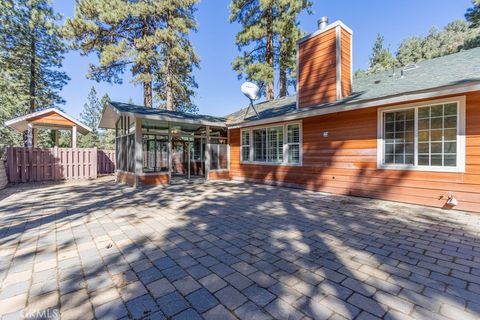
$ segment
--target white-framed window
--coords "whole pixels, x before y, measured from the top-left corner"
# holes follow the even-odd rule
[[[246,130],[241,132],[241,161],[249,161],[250,157],[250,131]]]
[[[287,123],[287,124],[250,128],[241,130],[241,162],[248,163],[271,164],[301,165],[301,123]]]
[[[404,169],[424,171],[464,172],[465,168],[465,97],[457,97],[447,99],[431,101],[419,104],[411,104],[398,107],[380,108],[378,114],[378,134],[377,163],[379,168],[392,169]]]

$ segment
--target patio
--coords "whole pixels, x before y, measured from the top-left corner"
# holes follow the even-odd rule
[[[90,182],[22,186],[3,190],[0,194],[0,312],[2,319],[35,318],[43,309],[50,318],[74,319],[161,318],[186,319],[300,319],[307,317],[318,319],[356,318],[361,319],[472,319],[480,317],[480,216],[456,211],[447,211],[375,200],[336,196],[300,190],[231,182],[209,182],[205,184],[183,184],[135,190],[106,178]]]

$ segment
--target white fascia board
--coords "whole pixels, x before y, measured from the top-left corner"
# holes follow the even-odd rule
[[[348,32],[353,35],[353,31],[341,21],[339,20],[336,21],[326,26],[324,29],[318,30],[298,40],[297,39],[297,44],[299,44],[308,40],[320,34],[337,27],[337,26],[341,26],[343,28]]]
[[[55,108],[50,108],[42,110],[22,116],[6,121],[5,122],[5,126],[15,126],[15,124],[23,122],[28,120],[29,119],[51,112],[55,112],[74,123],[78,126],[82,128],[86,131],[91,132],[92,130],[91,128],[78,121],[70,116],[59,110]]]
[[[309,110],[301,111],[295,111],[294,113],[281,116],[257,120],[241,123],[235,123],[231,125],[227,125],[229,129],[241,128],[277,122],[291,121],[304,118],[340,112],[343,112],[387,105],[398,103],[405,103],[410,101],[437,98],[448,95],[459,94],[476,91],[480,91],[480,82],[476,82],[471,84],[464,84],[426,90],[393,96],[362,102],[354,103],[322,108],[321,107]]]
[[[113,105],[109,104],[109,107],[119,116],[130,116],[134,118],[144,119],[148,119],[173,122],[181,123],[194,124],[207,125],[215,127],[227,127],[226,122],[214,122],[202,120],[180,119],[166,115],[147,115],[139,113],[127,112],[122,112],[117,109]],[[102,116],[103,119],[103,113]]]

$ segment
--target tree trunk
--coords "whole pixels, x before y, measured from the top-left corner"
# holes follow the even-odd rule
[[[143,84],[144,104],[146,107],[151,108],[153,107],[153,103],[152,86],[152,81],[145,81]]]
[[[36,35],[32,34],[30,46],[31,47],[30,68],[29,90],[29,100],[30,112],[32,113],[36,111],[36,82],[35,84],[36,72],[35,68],[36,60],[36,49],[35,36]],[[35,32],[33,29],[33,33]]]
[[[165,87],[166,93],[166,109],[169,110],[174,110],[173,93],[173,88],[172,81],[173,83],[173,78],[170,55],[171,53],[170,46],[168,46],[168,48],[166,63],[166,89]]]
[[[150,62],[147,57],[147,60],[143,62],[144,66],[144,71],[143,69],[144,74],[148,79],[149,80],[144,80],[143,84],[144,106],[151,108],[153,107],[152,81],[152,69],[150,63]],[[151,32],[149,32],[149,24],[148,17],[146,17],[143,21],[143,38],[150,36]],[[142,48],[143,51],[146,48]]]
[[[280,57],[279,68],[279,96],[282,97],[286,96],[287,94],[287,72],[285,63],[283,57]]]
[[[267,22],[266,46],[266,62],[272,70],[272,79],[268,79],[266,85],[266,97],[267,101],[274,99],[274,74],[273,76],[274,64],[273,31],[273,11],[271,5],[267,10],[266,16]]]

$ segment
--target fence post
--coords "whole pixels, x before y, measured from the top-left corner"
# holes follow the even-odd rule
[[[14,165],[16,165],[14,160],[13,157],[14,153],[13,148],[15,147],[8,147],[7,152],[7,166],[8,178],[9,182],[16,182],[15,169]]]
[[[93,174],[93,178],[96,179],[98,175],[98,164],[97,159],[98,161],[98,152],[97,147],[94,147],[93,151],[92,162],[93,162],[92,166]]]
[[[58,147],[56,146],[54,146],[53,150],[54,152],[53,157],[54,159],[52,169],[52,177],[54,181],[57,181],[59,179],[58,164],[57,166],[58,158]]]

